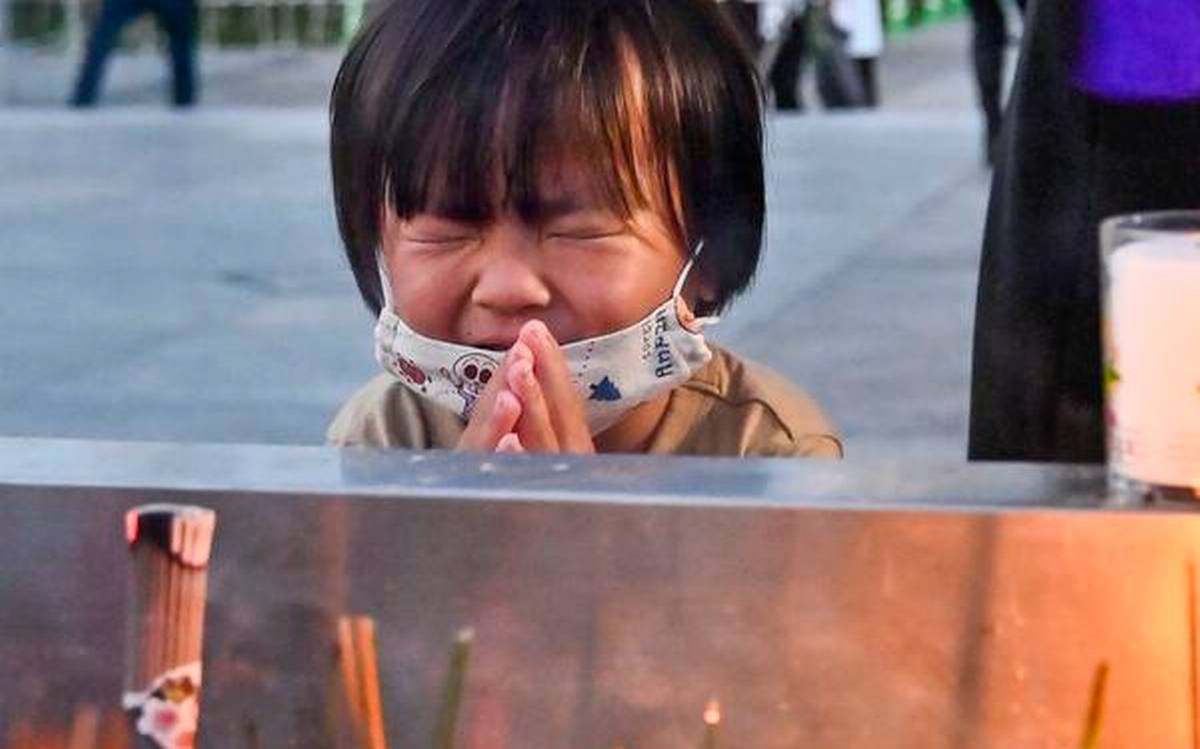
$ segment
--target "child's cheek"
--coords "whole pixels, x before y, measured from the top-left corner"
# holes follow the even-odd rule
[[[463,306],[469,302],[469,291],[461,281],[461,275],[450,269],[441,268],[439,263],[417,261],[407,265],[402,269],[392,269],[393,301],[396,313],[416,330],[424,335],[445,340],[454,340],[454,331],[460,317]]]

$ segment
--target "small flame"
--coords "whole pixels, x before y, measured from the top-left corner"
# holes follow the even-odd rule
[[[125,515],[125,536],[128,544],[131,545],[137,540],[138,534],[138,514],[136,510],[130,510]]]
[[[711,699],[707,704],[703,715],[703,719],[706,724],[710,726],[714,726],[720,723],[721,718],[720,705],[716,699]]]

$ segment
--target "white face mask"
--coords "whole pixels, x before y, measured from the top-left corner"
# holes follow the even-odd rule
[[[686,325],[679,315],[686,307],[680,295],[688,274],[704,243],[700,243],[678,277],[670,297],[638,322],[615,332],[562,345],[572,383],[584,404],[589,431],[595,436],[617,422],[629,409],[687,381],[709,361],[712,355],[700,329],[717,321],[715,317],[692,319]],[[383,368],[417,393],[467,419],[480,395],[498,368],[504,353],[425,337],[411,329],[391,308],[390,285],[382,256],[377,254],[385,300],[375,330],[375,356]]]

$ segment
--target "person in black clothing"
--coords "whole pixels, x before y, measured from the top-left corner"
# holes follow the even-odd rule
[[[1033,0],[1028,9],[1022,55],[1004,129],[1000,137],[981,262],[975,327],[968,455],[972,459],[1040,461],[1101,462],[1105,458],[1100,345],[1100,266],[1098,225],[1105,217],[1128,212],[1200,207],[1200,90],[1189,99],[1114,99],[1083,89],[1078,80],[1084,0]],[[1138,19],[1097,19],[1131,40],[1162,50],[1162,20],[1166,4],[1193,13],[1192,0],[1159,0],[1158,24],[1143,34],[1132,27]],[[1118,71],[1136,71],[1133,82],[1150,81],[1151,65],[1132,57],[1115,61]],[[1200,54],[1200,36],[1176,39],[1185,51],[1166,65],[1184,74],[1193,68],[1178,65],[1184,56]]]
[[[782,111],[802,111],[805,107],[801,91],[801,80],[808,58],[812,57],[818,94],[826,109],[845,109],[877,105],[878,91],[865,89],[867,83],[874,85],[872,60],[852,60],[845,47],[850,33],[837,25],[832,15],[830,0],[809,0],[792,4],[779,32],[779,46],[768,69],[767,79],[774,96],[775,109]],[[873,74],[869,82],[862,79],[863,71]]]
[[[972,58],[978,97],[984,115],[986,132],[985,157],[989,165],[993,163],[993,154],[1002,119],[1002,92],[1004,73],[1005,50],[1009,40],[1008,26],[1001,0],[968,0],[973,24]],[[1016,0],[1019,9],[1023,12],[1026,0]]]
[[[775,107],[779,110],[803,110],[804,106],[800,90],[800,78],[808,51],[807,34],[807,7],[804,12],[789,14],[781,30],[782,42],[768,73],[768,79],[775,98]]]
[[[176,106],[188,106],[194,104],[197,96],[193,55],[195,40],[197,10],[195,0],[104,0],[101,10],[90,37],[71,101],[72,105],[79,107],[94,106],[97,101],[107,59],[117,41],[121,29],[130,21],[145,12],[153,13],[168,36],[170,61],[173,81],[172,100]]]

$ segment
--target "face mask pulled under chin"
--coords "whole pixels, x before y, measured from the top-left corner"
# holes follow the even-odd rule
[[[603,335],[562,345],[572,383],[584,404],[589,431],[595,436],[618,422],[629,410],[687,381],[711,359],[712,354],[704,339],[702,328],[717,321],[715,317],[682,320],[687,308],[680,295],[689,272],[702,247],[702,242],[681,272],[669,297],[634,325]],[[415,332],[391,309],[390,286],[382,256],[377,254],[385,300],[375,330],[375,357],[383,368],[416,393],[468,420],[485,387],[497,373],[504,353],[430,338]]]

